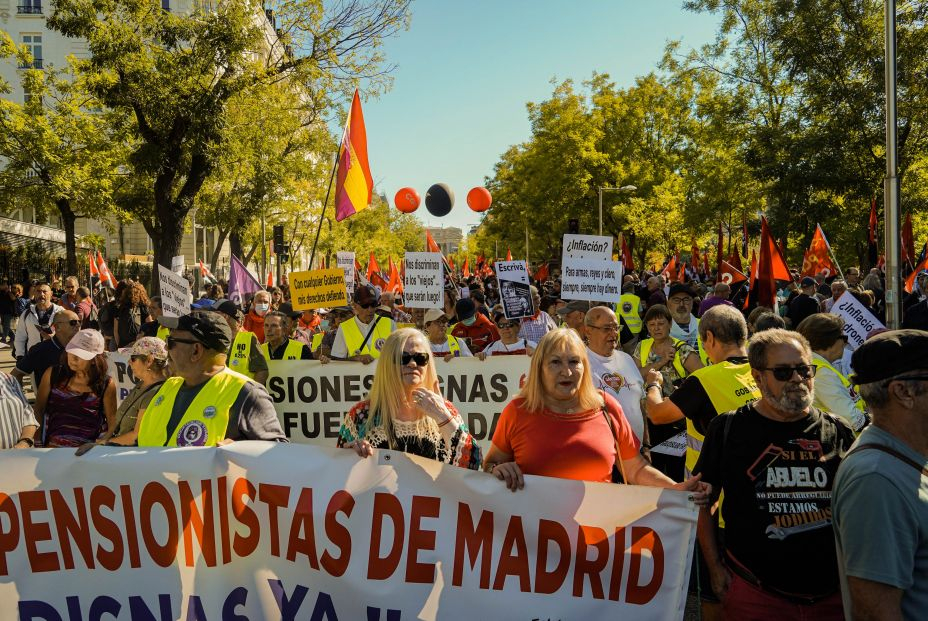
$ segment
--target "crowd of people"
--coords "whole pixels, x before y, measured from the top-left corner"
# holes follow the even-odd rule
[[[744,309],[744,288],[711,281],[668,282],[660,273],[625,274],[618,304],[561,299],[558,276],[531,286],[532,310],[527,317],[506,317],[494,279],[471,277],[447,288],[442,309],[406,308],[399,293],[381,291],[363,279],[356,283],[348,306],[295,311],[286,285],[257,293],[243,306],[226,298],[223,283],[211,285],[183,317],[164,317],[159,297],[149,297],[142,283],[127,281],[94,296],[72,276],[59,285],[34,282],[25,298],[19,285],[0,288],[2,338],[14,347],[16,370],[0,379],[1,440],[3,448],[75,447],[80,455],[96,446],[215,446],[241,440],[287,441],[265,386],[271,360],[377,363],[370,393],[346,413],[336,443],[366,459],[380,448],[404,451],[463,468],[489,472],[513,492],[526,487],[525,474],[686,490],[700,508],[692,581],[705,618],[758,619],[918,618],[928,607],[928,397],[928,272],[919,274],[905,303],[905,330],[875,330],[864,344],[852,351],[840,316],[830,312],[835,301],[848,291],[877,317],[884,316],[882,274],[851,268],[840,278],[795,278],[780,288],[777,307]],[[476,442],[454,404],[441,395],[435,360],[530,355],[529,371],[519,394],[505,406],[486,451]],[[127,353],[137,386],[117,407],[115,382],[108,376],[106,353]],[[28,378],[36,393],[30,406],[22,384]]]

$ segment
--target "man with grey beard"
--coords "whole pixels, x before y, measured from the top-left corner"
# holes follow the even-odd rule
[[[808,341],[796,332],[774,329],[755,334],[749,342],[748,357],[752,374],[762,395],[759,400],[716,418],[710,424],[694,474],[702,474],[702,481],[712,484],[713,494],[725,494],[720,513],[725,525],[724,549],[718,541],[709,507],[700,511],[698,531],[700,546],[707,561],[713,589],[722,602],[723,618],[742,619],[812,618],[822,620],[844,620],[831,515],[831,492],[838,466],[855,439],[850,426],[840,418],[812,407],[815,369]]]

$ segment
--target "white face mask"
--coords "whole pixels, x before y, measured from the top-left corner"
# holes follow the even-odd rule
[[[256,307],[256,311],[259,315],[263,315],[267,313],[270,305],[267,303],[257,303],[255,309]]]
[[[327,331],[329,327],[329,320],[325,319],[326,320],[322,320],[320,326],[323,331]]]

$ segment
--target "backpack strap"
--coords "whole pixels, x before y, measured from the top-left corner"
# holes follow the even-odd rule
[[[845,455],[845,460],[851,455],[868,449],[881,451],[890,455],[913,468],[923,476],[928,477],[928,469],[895,449],[886,445],[878,444],[864,444],[856,447]]]

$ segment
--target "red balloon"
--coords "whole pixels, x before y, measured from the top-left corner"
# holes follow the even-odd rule
[[[489,209],[492,203],[492,198],[490,193],[485,187],[474,187],[467,193],[467,203],[472,210],[476,212],[483,212]]]
[[[396,194],[394,200],[395,205],[398,210],[404,213],[412,213],[420,206],[420,197],[418,193],[414,188],[408,187],[403,187]]]

